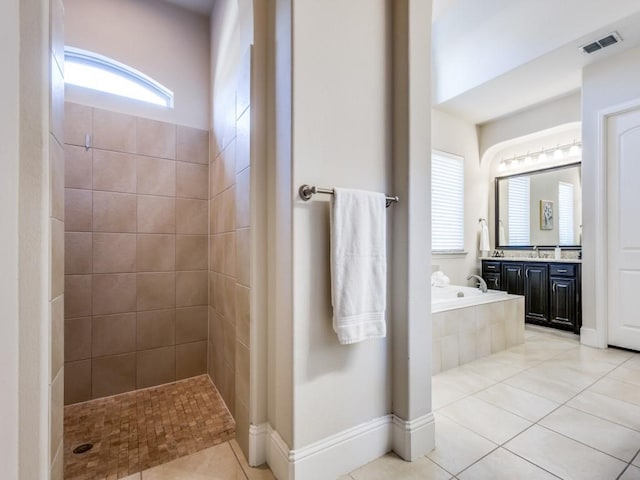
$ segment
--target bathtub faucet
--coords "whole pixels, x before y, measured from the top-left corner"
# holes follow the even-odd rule
[[[488,288],[486,283],[484,279],[481,277],[477,275],[471,275],[467,277],[467,280],[474,278],[478,280],[478,288],[484,293],[486,293]]]

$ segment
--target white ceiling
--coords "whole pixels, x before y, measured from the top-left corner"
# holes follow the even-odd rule
[[[564,95],[581,87],[581,71],[584,66],[636,46],[640,45],[640,2],[636,0],[618,0],[614,2],[603,2],[599,0],[482,0],[435,0],[434,7],[433,43],[434,106],[477,123],[482,123],[547,100]],[[625,41],[589,56],[581,52],[579,46],[601,38],[612,31],[618,31]]]
[[[181,7],[188,10],[204,15],[209,16],[212,10],[215,0],[161,0]]]

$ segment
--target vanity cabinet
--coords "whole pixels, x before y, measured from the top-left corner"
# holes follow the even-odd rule
[[[571,331],[578,334],[581,324],[581,272],[579,263],[566,263],[539,261],[522,261],[493,259],[482,261],[482,275],[490,289],[501,290],[512,294],[525,295],[525,321],[529,323]]]

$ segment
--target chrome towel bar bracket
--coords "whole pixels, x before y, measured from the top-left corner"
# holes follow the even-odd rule
[[[299,187],[298,191],[300,198],[304,201],[310,200],[313,195],[318,193],[322,194],[326,194],[333,195],[335,190],[328,188],[323,188],[304,184]],[[385,197],[386,201],[386,207],[389,207],[392,203],[396,203],[400,200],[398,196],[387,196]]]

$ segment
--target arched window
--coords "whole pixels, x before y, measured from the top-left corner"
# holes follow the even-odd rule
[[[167,107],[173,109],[173,92],[154,80],[140,72],[130,67],[111,59],[95,53],[67,46],[65,50],[65,83],[79,86]]]

